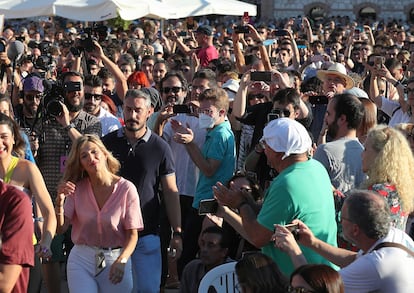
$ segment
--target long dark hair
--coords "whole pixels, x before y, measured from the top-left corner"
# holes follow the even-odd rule
[[[13,146],[13,154],[20,158],[24,158],[25,154],[26,144],[20,133],[20,128],[19,126],[13,119],[6,115],[2,113],[0,113],[0,124],[7,125],[10,129],[14,138],[15,143]]]
[[[301,276],[310,287],[312,287],[312,292],[323,293],[344,293],[344,285],[341,277],[339,273],[332,268],[326,265],[322,264],[309,264],[298,267],[291,275],[290,280],[292,282],[293,276],[297,275]]]
[[[243,256],[242,259],[237,262],[235,269],[240,286],[244,288],[249,288],[251,293],[283,293],[287,292],[288,285],[288,281],[281,271],[279,269],[276,263],[269,257],[259,252],[248,253]]]

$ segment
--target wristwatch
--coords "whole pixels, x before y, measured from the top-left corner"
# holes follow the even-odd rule
[[[172,236],[172,237],[176,237],[177,236],[182,238],[182,232],[177,231],[173,231]]]
[[[70,129],[75,128],[75,124],[74,123],[70,123],[70,124],[64,127],[65,132],[66,131],[69,131]]]

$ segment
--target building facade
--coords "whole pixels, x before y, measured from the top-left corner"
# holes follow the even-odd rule
[[[323,1],[313,0],[258,0],[248,2],[256,2],[261,18],[270,19],[275,18],[277,19],[289,17],[296,17],[299,15],[304,15],[313,17],[348,16],[352,19],[357,19],[369,17],[376,20],[385,20],[394,19],[414,22],[414,1],[410,0],[398,0],[394,1],[384,0],[377,0],[373,1],[359,0]]]

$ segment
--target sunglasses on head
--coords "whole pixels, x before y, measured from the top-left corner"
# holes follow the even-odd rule
[[[102,98],[102,94],[96,94],[86,93],[84,94],[85,98],[85,99],[90,100],[93,98],[97,101],[101,100]]]
[[[162,91],[164,94],[168,94],[172,91],[175,95],[176,94],[183,88],[179,87],[164,87],[163,86]]]

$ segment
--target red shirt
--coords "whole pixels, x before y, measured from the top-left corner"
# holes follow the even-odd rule
[[[32,238],[34,233],[33,229],[32,206],[30,199],[26,194],[16,188],[6,184],[0,181],[0,229],[2,237],[2,244],[0,252],[0,264],[16,264],[22,266],[22,271],[12,291],[14,293],[26,293],[29,277],[29,267],[34,265],[34,250]]]
[[[200,63],[201,67],[207,67],[210,62],[211,61],[217,59],[218,59],[218,52],[215,47],[215,46],[212,45],[205,48],[202,48],[197,51],[197,56],[200,60]]]

